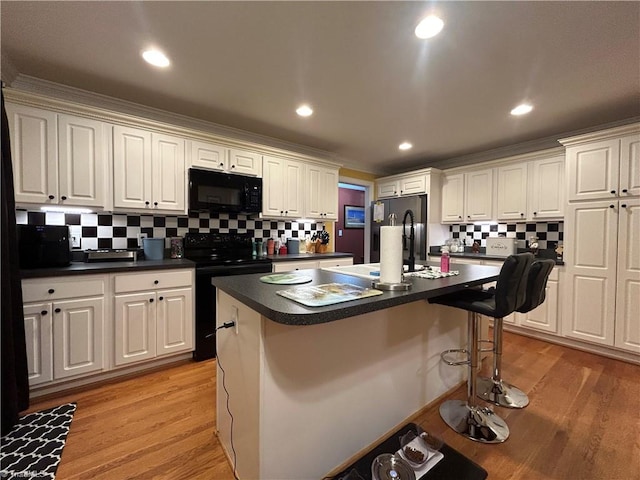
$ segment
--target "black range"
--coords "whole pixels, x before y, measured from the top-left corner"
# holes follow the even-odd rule
[[[211,278],[216,277],[257,273],[270,273],[272,269],[272,260],[262,257],[256,257],[253,253],[253,242],[250,234],[190,233],[186,233],[184,240],[184,257],[196,263],[195,310],[196,344],[193,358],[198,361],[216,357],[216,351],[215,326],[216,299],[215,288],[211,283]]]

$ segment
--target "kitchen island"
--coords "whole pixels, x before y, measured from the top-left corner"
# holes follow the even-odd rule
[[[466,342],[467,312],[427,303],[429,298],[497,280],[498,267],[453,264],[452,270],[458,270],[460,275],[436,279],[409,279],[412,289],[321,307],[307,307],[277,295],[276,291],[297,287],[293,285],[273,285],[260,282],[260,274],[214,278],[212,282],[217,288],[217,325],[235,321],[236,327],[220,330],[217,336],[219,369],[217,379],[217,428],[220,440],[233,463],[234,455],[239,479],[297,480],[318,479],[386,434],[431,402],[464,380],[464,369],[450,368],[440,362],[440,351],[459,347]],[[298,274],[310,277],[311,281],[301,286],[341,283],[369,287],[370,280],[321,270],[300,270]],[[223,381],[229,396],[228,406],[233,416],[233,433]]]

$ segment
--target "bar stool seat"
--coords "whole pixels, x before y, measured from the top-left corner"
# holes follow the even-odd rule
[[[440,405],[440,414],[444,421],[454,430],[472,440],[484,443],[502,443],[509,437],[509,430],[505,421],[488,408],[477,404],[476,393],[477,370],[479,351],[479,341],[478,334],[480,314],[500,318],[513,312],[524,303],[528,270],[535,257],[530,253],[507,256],[501,270],[494,292],[470,289],[430,299],[429,302],[458,308],[469,311],[467,364],[468,366],[467,401],[449,400]]]

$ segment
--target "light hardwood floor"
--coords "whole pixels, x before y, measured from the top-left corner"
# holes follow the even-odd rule
[[[508,422],[512,436],[502,445],[484,445],[469,441],[450,430],[440,419],[437,405],[433,405],[418,416],[415,421],[485,468],[491,480],[640,480],[640,367],[505,332],[504,345],[504,377],[528,393],[532,403],[524,410],[495,409]],[[233,475],[215,435],[215,360],[198,363],[186,363],[161,371],[33,403],[29,411],[35,411],[69,401],[76,401],[78,405],[56,480],[79,479],[173,479],[231,480]],[[463,398],[467,389],[461,387],[449,398]]]

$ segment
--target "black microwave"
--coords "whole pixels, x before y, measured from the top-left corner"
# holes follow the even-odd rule
[[[18,252],[21,269],[26,269],[69,266],[71,259],[71,252],[69,230],[68,226],[34,225],[25,225],[21,224],[17,226]]]
[[[207,211],[213,213],[232,213],[257,214],[262,211],[262,179],[254,177],[190,168],[189,173],[189,211]]]

